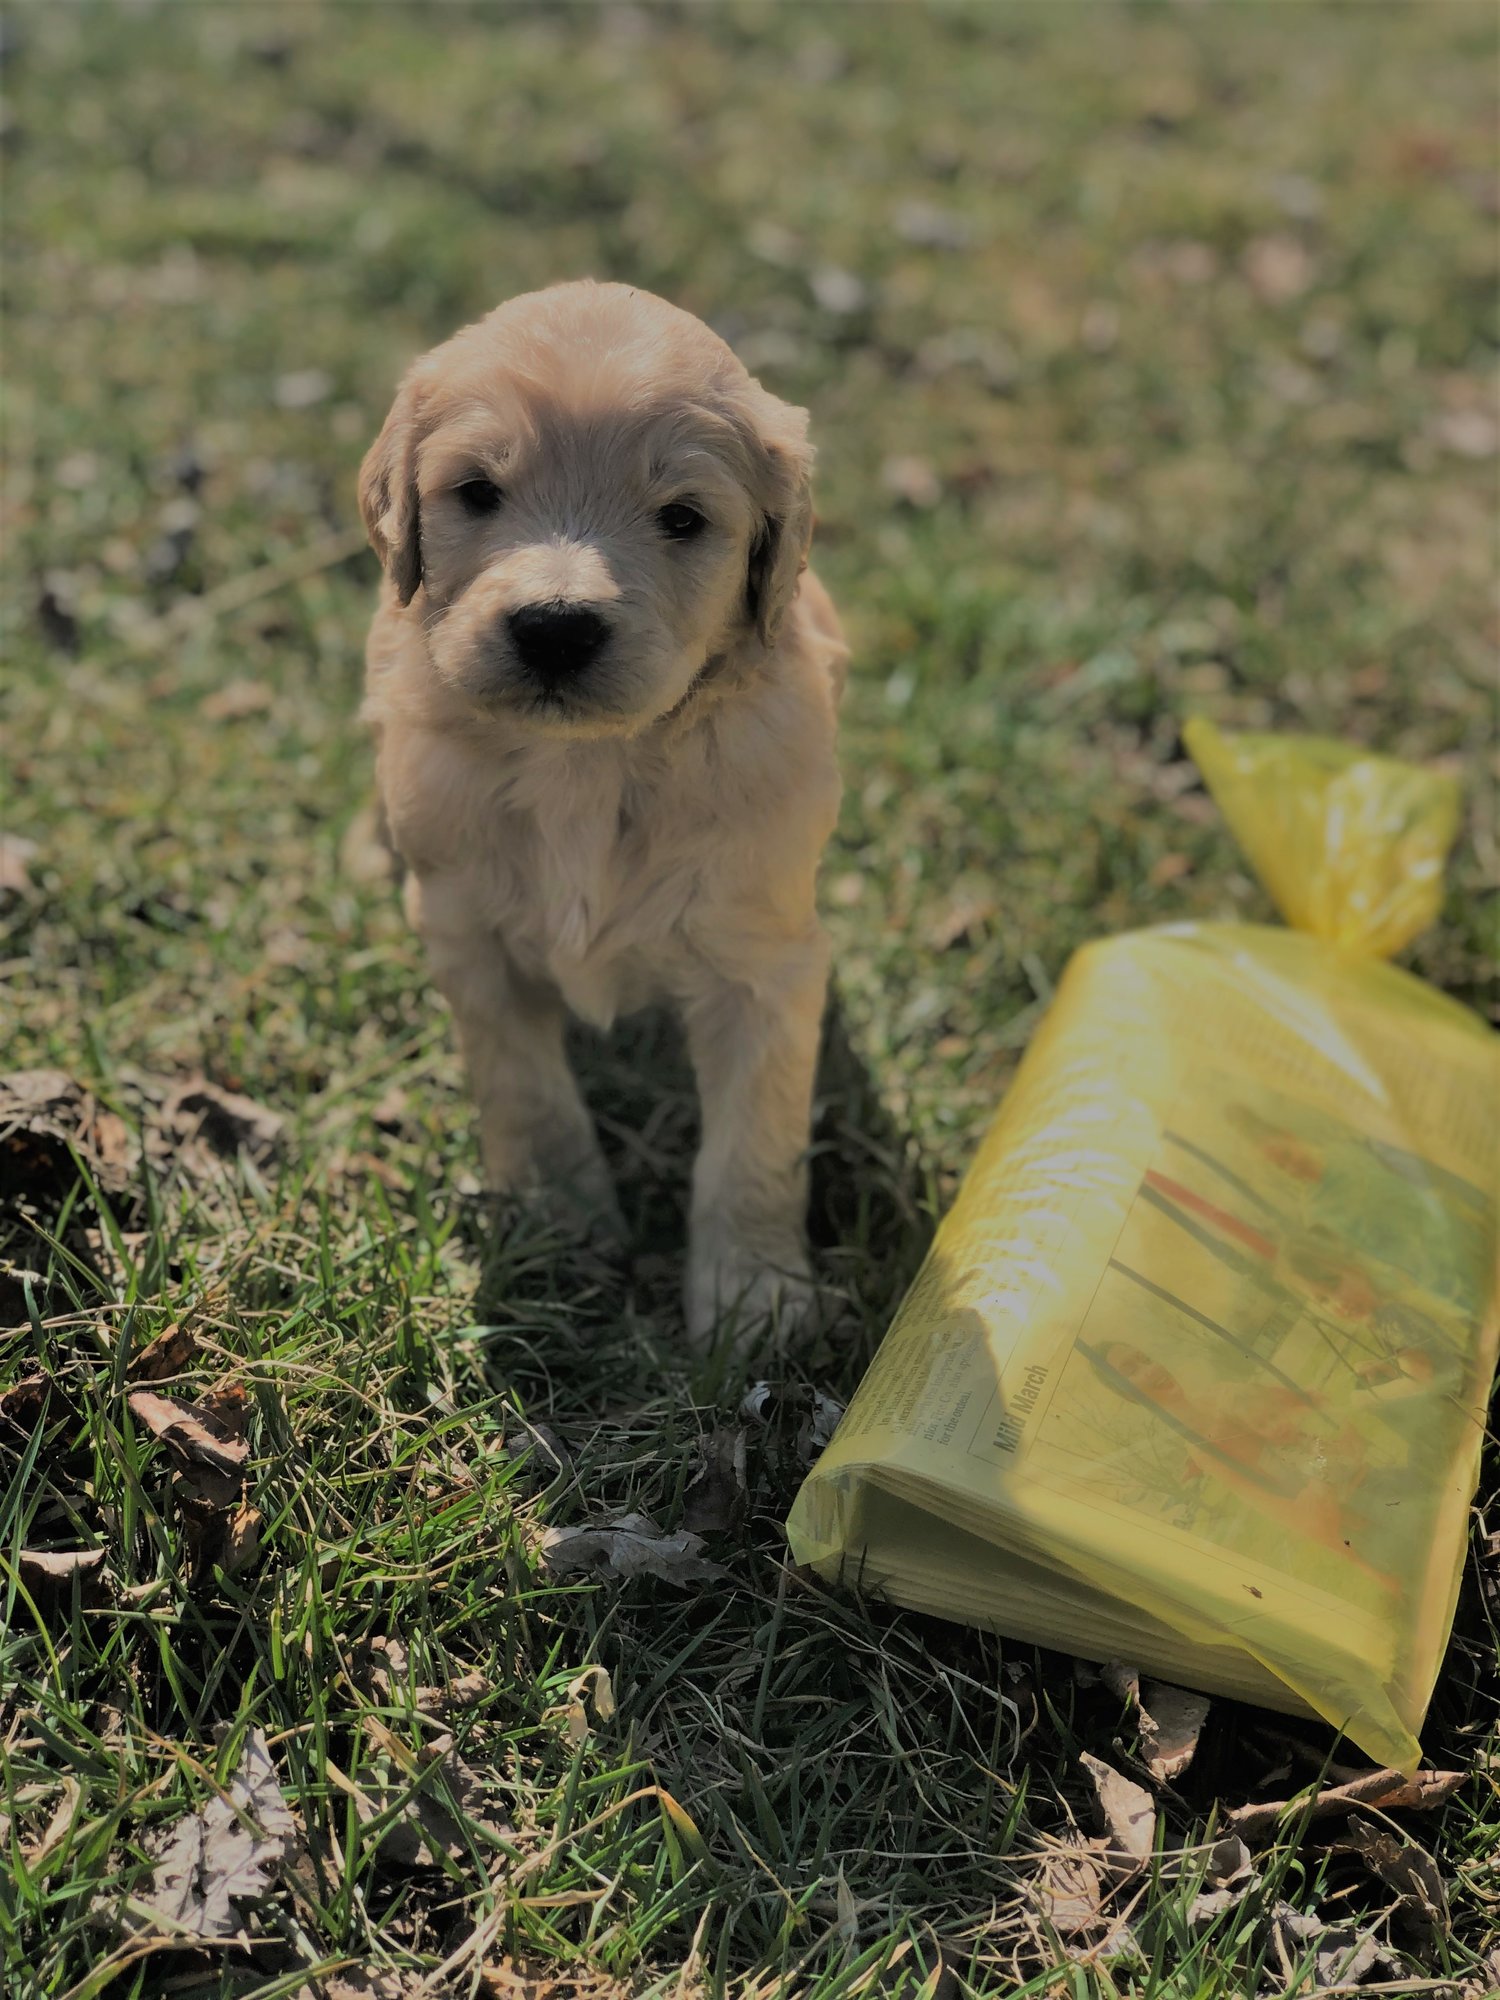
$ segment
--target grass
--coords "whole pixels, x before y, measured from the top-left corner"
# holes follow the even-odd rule
[[[4,1253],[35,1275],[0,1346],[0,1381],[43,1362],[72,1403],[61,1429],[6,1452],[2,1546],[102,1546],[109,1583],[38,1604],[11,1564],[0,1645],[0,1762],[9,1855],[0,1901],[9,1993],[295,1993],[330,1966],[365,1993],[1130,1994],[1211,2000],[1329,1991],[1316,1940],[1271,1921],[1276,1903],[1387,1942],[1384,1992],[1487,1992],[1500,1942],[1495,1637],[1476,1554],[1426,1746],[1471,1781],[1408,1831],[1438,1852],[1452,1923],[1424,1928],[1323,1829],[1292,1830],[1260,1855],[1261,1886],[1209,1926],[1188,1918],[1218,1806],[1305,1782],[1331,1751],[1327,1737],[1217,1702],[1195,1768],[1164,1804],[1166,1863],[1128,1894],[1128,1931],[1060,1940],[1027,1897],[1046,1848],[1085,1820],[1079,1751],[1129,1767],[1133,1732],[1115,1697],[1062,1660],[811,1587],[788,1572],[779,1525],[799,1476],[797,1391],[849,1393],[1073,946],[1127,924],[1266,910],[1194,784],[1178,738],[1184,716],[1324,730],[1461,768],[1472,799],[1442,921],[1412,952],[1417,970],[1477,1005],[1494,1007],[1494,19],[1484,6],[272,7],[15,5],[6,19],[6,831],[35,841],[28,889],[5,902],[6,1067],[59,1066],[139,1121],[162,1080],[202,1072],[286,1118],[279,1162],[205,1177],[163,1151],[114,1240],[87,1197],[7,1230]],[[368,756],[354,719],[374,563],[349,556],[198,621],[178,608],[353,525],[352,476],[405,358],[507,293],[581,271],[634,278],[714,320],[778,392],[811,405],[821,449],[819,560],[853,630],[845,813],[824,883],[839,983],[820,1108],[814,1220],[847,1323],[793,1358],[769,1425],[738,1417],[743,1378],[683,1351],[674,1297],[693,1104],[671,1036],[655,1021],[579,1051],[640,1246],[629,1274],[593,1269],[522,1221],[496,1230],[474,1198],[472,1126],[448,1032],[387,887],[350,868],[343,839],[368,794]],[[149,1879],[155,1840],[231,1773],[250,1729],[264,1730],[306,1857],[257,1914],[252,1948],[137,1955],[118,1913]],[[244,1390],[263,1555],[241,1573],[194,1576],[168,1464],[125,1401],[131,1355],[175,1321],[199,1343],[179,1388]],[[695,1589],[555,1580],[537,1560],[540,1529],[637,1509],[673,1529],[715,1434],[746,1429],[747,1495],[708,1545],[728,1577]],[[419,1866],[387,1840],[406,1798],[438,1801],[445,1831]],[[591,1661],[609,1670],[615,1714],[579,1682]]]

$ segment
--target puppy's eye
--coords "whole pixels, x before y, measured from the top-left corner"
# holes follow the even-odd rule
[[[685,503],[675,503],[662,507],[657,514],[658,525],[671,540],[684,541],[696,537],[707,525],[705,517],[695,508]]]
[[[475,517],[495,514],[502,504],[504,496],[500,488],[487,478],[477,477],[463,482],[454,489],[457,497],[467,513]]]

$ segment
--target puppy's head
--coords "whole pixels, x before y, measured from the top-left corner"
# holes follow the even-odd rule
[[[403,606],[417,599],[434,673],[477,705],[517,717],[544,734],[631,734],[676,707],[711,660],[747,641],[771,647],[804,565],[811,527],[806,413],[769,396],[704,324],[650,295],[617,285],[576,283],[516,298],[414,364],[361,471],[360,504],[369,535]]]

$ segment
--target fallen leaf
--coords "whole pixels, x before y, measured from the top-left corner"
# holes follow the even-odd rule
[[[276,378],[273,393],[278,408],[290,411],[300,411],[314,407],[327,399],[334,387],[332,377],[323,369],[313,367],[282,374]]]
[[[1092,1685],[1096,1680],[1101,1682],[1129,1709],[1138,1710],[1140,1701],[1140,1679],[1138,1670],[1119,1661],[1108,1661],[1096,1669],[1085,1662],[1074,1661],[1075,1679],[1082,1685]]]
[[[699,1535],[727,1531],[742,1515],[747,1495],[746,1442],[744,1430],[718,1427],[698,1440],[698,1466],[685,1492],[682,1527]]]
[[[1460,408],[1444,412],[1435,418],[1429,427],[1431,435],[1438,444],[1454,455],[1479,460],[1495,457],[1500,450],[1500,423],[1489,411],[1475,408]]]
[[[1358,1854],[1377,1877],[1397,1892],[1404,1904],[1426,1920],[1435,1930],[1445,1934],[1448,1921],[1448,1900],[1443,1878],[1433,1857],[1420,1846],[1360,1816],[1351,1816],[1346,1837],[1336,1847]]]
[[[340,873],[353,882],[370,885],[390,882],[400,879],[401,866],[390,841],[385,823],[378,804],[372,801],[360,808],[350,821],[340,842],[338,856]]]
[[[197,1398],[195,1406],[205,1420],[211,1420],[235,1438],[243,1438],[247,1428],[249,1413],[249,1396],[244,1386],[236,1381],[213,1386]]]
[[[762,1380],[752,1385],[741,1401],[739,1414],[749,1422],[769,1425],[786,1413],[798,1416],[794,1452],[800,1464],[807,1467],[830,1442],[844,1413],[844,1406],[832,1397],[807,1385],[779,1386]]]
[[[93,1094],[62,1071],[17,1071],[0,1077],[0,1205],[56,1206],[77,1186],[79,1159],[106,1198],[126,1193],[136,1151],[123,1120],[100,1105]]]
[[[851,1947],[857,1941],[859,1908],[855,1898],[847,1882],[842,1864],[839,1865],[835,1883],[835,1918],[837,1931],[844,1942]]]
[[[482,1778],[455,1752],[451,1735],[434,1738],[418,1754],[408,1750],[376,1717],[366,1714],[362,1725],[377,1754],[361,1773],[362,1785],[351,1788],[359,1821],[367,1827],[397,1808],[393,1822],[376,1836],[379,1855],[383,1862],[400,1867],[438,1864],[441,1857],[458,1863],[471,1862],[475,1847],[504,1847],[516,1837],[510,1823],[492,1818]]]
[[[567,1702],[548,1713],[562,1721],[570,1742],[576,1746],[586,1740],[592,1727],[588,1708],[592,1705],[594,1721],[601,1724],[609,1722],[617,1711],[609,1672],[602,1665],[594,1664],[586,1668],[569,1684]]]
[[[1195,1930],[1209,1925],[1241,1904],[1249,1886],[1244,1887],[1224,1887],[1214,1890],[1204,1890],[1196,1894],[1186,1913],[1187,1924]]]
[[[235,676],[204,697],[198,708],[204,720],[213,721],[242,719],[269,709],[274,698],[274,691],[266,682]]]
[[[410,1984],[400,1972],[357,1966],[346,1966],[340,1972],[322,1976],[305,1988],[297,2000],[415,2000],[420,1988],[420,1981],[414,1978]]]
[[[1271,234],[1254,240],[1247,246],[1242,262],[1246,276],[1257,296],[1267,303],[1280,304],[1300,296],[1313,283],[1315,268],[1312,257],[1298,238],[1285,234]]]
[[[1224,1821],[1230,1830],[1247,1836],[1275,1830],[1284,1817],[1304,1812],[1310,1817],[1322,1817],[1365,1804],[1385,1811],[1430,1809],[1440,1804],[1466,1781],[1463,1772],[1424,1770],[1409,1778],[1391,1768],[1367,1773],[1352,1781],[1311,1794],[1305,1792],[1290,1799],[1252,1803],[1229,1811]]]
[[[0,831],[0,895],[24,896],[30,893],[34,886],[30,871],[31,860],[39,851],[38,843],[22,836]]]
[[[63,1781],[62,1796],[44,1833],[37,1840],[25,1846],[24,1857],[28,1868],[34,1870],[58,1847],[63,1843],[71,1829],[77,1805],[83,1790],[75,1779],[68,1778]]]
[[[943,486],[936,471],[929,459],[913,454],[891,456],[883,462],[880,473],[880,484],[885,491],[906,505],[918,510],[928,510],[937,506],[943,497]]]
[[[258,1166],[269,1165],[279,1148],[284,1122],[279,1115],[248,1097],[222,1089],[200,1077],[178,1087],[169,1098],[162,1112],[162,1126],[185,1155],[190,1172],[212,1166],[215,1161],[232,1161],[243,1153]]]
[[[76,1424],[77,1414],[57,1383],[43,1371],[37,1370],[23,1377],[0,1395],[0,1418],[28,1441],[39,1428],[70,1419]]]
[[[1357,1931],[1350,1925],[1329,1926],[1316,1914],[1298,1911],[1286,1902],[1279,1902],[1271,1912],[1271,1933],[1288,1980],[1298,1975],[1310,1962],[1319,1986],[1341,1992],[1358,1988],[1370,1981],[1373,1975],[1388,1972],[1399,1975],[1402,1968],[1369,1929]]]
[[[238,1483],[249,1455],[249,1445],[205,1406],[162,1396],[150,1390],[132,1390],[127,1399],[131,1414],[166,1446],[175,1459],[185,1467],[204,1467]]]
[[[244,1916],[237,1905],[252,1906],[264,1899],[276,1870],[286,1857],[297,1828],[277,1780],[263,1731],[256,1729],[247,1734],[238,1767],[225,1796],[217,1796],[176,1824],[161,1850],[148,1895],[132,1904],[137,1925],[193,1940],[222,1940],[244,1935]]]
[[[586,1697],[600,1723],[608,1723],[618,1711],[611,1677],[607,1668],[597,1662],[585,1667],[570,1685],[570,1694],[581,1699]]]
[[[1189,1924],[1195,1928],[1206,1925],[1239,1905],[1252,1890],[1258,1888],[1261,1878],[1254,1870],[1250,1850],[1236,1834],[1216,1841],[1210,1853],[1202,1887],[1187,1912]]]
[[[858,276],[838,266],[824,264],[815,268],[810,275],[809,283],[815,303],[825,312],[840,317],[852,315],[864,310],[870,301],[869,289]]]
[[[1139,1723],[1141,1754],[1151,1777],[1159,1783],[1171,1783],[1190,1766],[1210,1707],[1209,1698],[1162,1682],[1146,1681],[1139,1696]]]
[[[127,1370],[128,1379],[134,1382],[150,1382],[163,1380],[183,1372],[197,1353],[197,1339],[188,1329],[175,1322],[133,1356]]]
[[[1020,364],[1014,349],[994,334],[979,329],[958,328],[928,337],[917,350],[913,364],[916,374],[926,379],[940,379],[954,372],[973,370],[992,393],[1001,394],[1014,388],[1020,372]]]
[[[966,219],[935,204],[919,200],[909,200],[898,204],[893,216],[894,229],[904,240],[920,247],[953,250],[965,249],[973,240],[973,231]]]
[[[507,1956],[481,1967],[477,1980],[480,2000],[629,2000],[638,1987],[583,1960],[573,1959],[561,1967],[555,1959],[530,1959]],[[691,2000],[705,1989],[685,1970],[672,1982],[671,1991],[680,2000]]]
[[[1148,872],[1148,886],[1159,888],[1167,886],[1192,872],[1193,863],[1191,857],[1179,851],[1168,851],[1159,856]]]
[[[243,1503],[230,1518],[225,1532],[222,1551],[217,1559],[217,1565],[230,1577],[250,1569],[259,1558],[264,1517],[258,1508]]]
[[[1246,1843],[1237,1835],[1231,1834],[1216,1841],[1211,1849],[1206,1877],[1214,1886],[1222,1886],[1239,1880],[1253,1872],[1253,1857]]]
[[[23,1549],[19,1551],[17,1560],[21,1577],[29,1589],[54,1589],[76,1577],[87,1577],[101,1566],[106,1555],[102,1548],[46,1551]]]
[[[517,1411],[510,1410],[507,1420],[519,1424],[525,1435],[514,1443],[506,1442],[505,1453],[508,1459],[521,1463],[528,1462],[540,1453],[543,1461],[550,1461],[551,1470],[549,1480],[572,1472],[573,1458],[567,1447],[549,1426],[522,1418]]]
[[[701,1555],[702,1537],[685,1529],[666,1536],[645,1515],[629,1514],[608,1525],[546,1529],[542,1537],[541,1554],[546,1567],[559,1574],[592,1569],[624,1579],[646,1574],[676,1585],[720,1579],[728,1573]]]
[[[412,1684],[409,1656],[405,1645],[395,1637],[378,1637],[371,1642],[372,1662],[370,1672],[372,1685],[381,1699],[394,1704],[398,1694],[418,1712],[435,1717],[444,1717],[476,1706],[495,1686],[491,1677],[477,1670],[453,1678],[441,1685]]]
[[[1107,1921],[1102,1908],[1110,1893],[1110,1870],[1101,1852],[1076,1840],[1048,1853],[1032,1890],[1044,1918],[1061,1937],[1068,1938],[1095,1929]]]
[[[804,1464],[809,1464],[831,1441],[844,1413],[844,1405],[815,1388],[811,1396],[811,1406],[807,1416],[799,1427],[797,1443],[798,1454]]]
[[[1130,1872],[1148,1863],[1153,1852],[1156,1827],[1156,1808],[1149,1792],[1086,1751],[1079,1756],[1081,1764],[1092,1785],[1099,1816],[1109,1837],[1111,1863]]]
[[[986,891],[958,895],[928,931],[927,942],[934,951],[946,951],[959,944],[972,942],[992,921],[999,911],[996,899]]]

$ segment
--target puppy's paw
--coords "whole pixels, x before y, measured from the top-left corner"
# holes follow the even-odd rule
[[[629,1233],[602,1153],[566,1165],[552,1164],[545,1173],[533,1170],[522,1177],[510,1178],[491,1172],[487,1177],[491,1198],[502,1208],[516,1207],[534,1215],[603,1257],[617,1257],[626,1246]]]
[[[783,1255],[773,1258],[731,1238],[719,1237],[711,1243],[697,1243],[690,1252],[685,1288],[685,1310],[689,1336],[696,1346],[708,1347],[719,1334],[727,1334],[736,1345],[749,1345],[770,1335],[780,1342],[792,1340],[818,1313],[820,1296],[801,1246],[789,1246]]]

